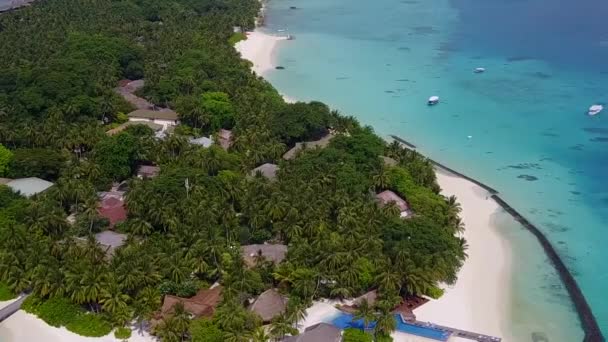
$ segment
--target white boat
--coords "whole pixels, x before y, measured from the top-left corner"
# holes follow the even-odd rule
[[[434,105],[438,103],[439,103],[439,97],[437,96],[431,96],[428,100],[428,105]]]
[[[486,69],[481,67],[476,68],[474,69],[474,73],[482,73],[486,71]]]
[[[603,105],[595,104],[597,105],[594,105],[590,106],[588,111],[588,115],[593,116],[598,114],[604,109]]]

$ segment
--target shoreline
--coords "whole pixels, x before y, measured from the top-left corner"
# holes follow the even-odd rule
[[[463,208],[462,214],[465,225],[465,237],[469,243],[468,258],[459,272],[458,279],[455,285],[445,289],[445,294],[438,300],[432,300],[414,311],[419,319],[505,338],[508,335],[506,331],[506,321],[510,316],[510,288],[511,270],[510,249],[507,242],[492,223],[492,219],[501,209],[498,203],[490,199],[493,191],[487,191],[481,186],[455,173],[447,173],[437,169],[437,178],[445,196],[456,195]],[[237,43],[235,47],[242,57],[250,61],[254,72],[264,78],[273,67],[273,59],[276,47],[281,39],[263,32],[258,27],[252,32],[247,32],[248,39]],[[310,309],[313,318],[302,323],[304,327],[317,323],[322,319],[323,313],[328,315],[333,311],[325,305],[321,308]],[[495,267],[498,259],[503,263],[501,268]],[[394,337],[403,337],[401,332]]]
[[[471,330],[500,336],[504,338],[508,336],[506,326],[511,314],[510,308],[512,291],[511,282],[514,278],[511,267],[513,262],[512,249],[506,236],[497,230],[495,218],[502,213],[506,213],[525,228],[528,232],[533,234],[541,245],[545,255],[549,258],[565,287],[577,313],[585,336],[585,341],[604,341],[603,337],[593,314],[577,283],[553,247],[542,232],[500,198],[498,191],[476,180],[447,167],[435,161],[431,160],[436,167],[438,181],[445,195],[456,195],[463,208],[463,220],[465,224],[465,236],[469,244],[469,256],[460,272],[457,283],[451,288],[446,290],[446,294],[438,302],[449,302],[456,306],[474,308],[476,303],[485,302],[479,299],[480,291],[495,289],[501,296],[489,296],[490,302],[485,301],[487,309],[480,308],[469,311],[477,311],[470,316],[478,316],[482,320],[475,320],[475,326],[467,326],[471,321],[461,322]],[[256,28],[250,35],[256,37],[246,45],[244,44],[235,46],[243,58],[252,62],[254,71],[263,78],[272,68],[278,41],[276,37],[265,33]],[[493,272],[491,279],[493,286],[487,287],[488,274],[482,268],[471,284],[468,292],[461,288],[465,281],[461,279],[461,275],[468,274],[472,264],[482,265],[484,256],[494,258],[497,250],[504,269],[501,273],[497,271],[495,265],[486,265]],[[427,309],[434,306],[430,302],[418,309],[422,316],[428,317],[432,320],[446,318],[445,323],[449,322],[455,318],[448,318],[442,311],[451,311],[444,307],[440,310]],[[390,136],[413,150],[417,147],[395,135]],[[466,221],[477,221],[483,216],[487,222],[485,231],[480,227],[476,227],[480,222],[471,223]],[[465,207],[472,208],[475,212],[474,219],[465,217]],[[492,311],[490,303],[500,303],[501,311],[497,318],[497,313]],[[479,235],[487,235],[496,249],[489,248],[486,240],[476,238]],[[474,298],[455,300],[451,297],[471,296]],[[479,324],[479,322],[491,320],[495,323]],[[481,278],[487,286],[479,286]],[[476,230],[475,236],[471,235],[471,230]],[[478,239],[478,243],[470,243]],[[502,319],[503,323],[497,324]],[[484,210],[480,211],[480,205]]]
[[[64,327],[57,328],[49,325],[41,319],[34,315],[21,310],[19,310],[0,324],[0,341],[5,342],[36,341],[61,342],[119,342],[124,340],[115,338],[113,330],[109,335],[99,337],[87,337],[79,335],[69,331]],[[147,333],[140,335],[137,329],[132,329],[132,334],[128,341],[131,342],[152,342],[157,340]]]
[[[286,37],[273,35],[263,32],[258,27],[253,31],[245,32],[247,39],[240,41],[235,44],[235,49],[240,53],[242,58],[251,62],[252,64],[251,70],[261,77],[265,78],[269,72],[275,68],[275,51],[279,43],[283,41],[287,41]],[[281,94],[286,103],[294,103],[298,101],[291,97]]]
[[[414,310],[418,320],[430,322],[499,337],[506,341],[510,340],[510,334],[508,330],[508,320],[511,316],[512,290],[510,285],[513,274],[512,263],[512,252],[508,241],[500,233],[496,224],[496,218],[501,212],[501,207],[491,199],[491,193],[469,180],[447,171],[436,168],[437,181],[442,189],[441,193],[446,196],[456,196],[462,207],[461,217],[465,225],[464,236],[469,247],[467,251],[468,257],[459,271],[455,285],[444,287],[445,293],[441,298],[429,302]]]

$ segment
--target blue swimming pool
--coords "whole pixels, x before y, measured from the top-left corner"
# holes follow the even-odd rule
[[[401,316],[396,314],[395,317],[397,324],[397,330],[406,333],[422,337],[433,339],[440,341],[447,341],[450,336],[450,334],[441,330],[429,327],[421,327],[407,323],[402,320]],[[341,329],[353,328],[364,329],[364,323],[362,319],[354,320],[351,314],[342,313],[331,321],[332,324]],[[375,326],[376,322],[371,322],[367,328],[372,330]]]

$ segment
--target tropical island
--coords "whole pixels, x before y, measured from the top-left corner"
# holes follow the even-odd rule
[[[100,337],[113,333],[117,339],[126,339],[139,330],[165,341],[298,341],[294,336],[334,331],[320,323],[302,330],[307,308],[318,302],[335,303],[363,325],[349,327],[340,333],[343,341],[389,341],[400,320],[412,314],[410,308],[442,295],[442,284],[453,284],[467,256],[457,198],[441,196],[433,166],[426,158],[396,142],[388,144],[369,128],[319,102],[287,103],[271,85],[250,70],[252,64],[241,59],[233,44],[245,37],[242,31],[252,29],[261,4],[254,0],[50,0],[0,16],[0,45],[12,48],[0,50],[0,254],[0,301],[27,294],[21,308],[55,327],[63,327],[82,336]]]

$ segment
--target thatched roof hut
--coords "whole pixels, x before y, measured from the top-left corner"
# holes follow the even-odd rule
[[[194,297],[188,298],[183,298],[170,295],[166,295],[164,298],[160,314],[164,317],[172,313],[176,304],[181,302],[184,306],[185,310],[195,317],[211,317],[215,312],[216,307],[221,302],[223,286],[217,286],[209,289],[200,290]]]
[[[282,342],[340,342],[342,338],[341,334],[341,330],[333,325],[326,323],[319,323],[305,329],[304,333],[294,336],[290,336],[283,339]]]
[[[250,306],[249,310],[256,313],[262,318],[263,322],[269,322],[275,317],[285,312],[286,307],[287,303],[287,298],[274,289],[269,289],[258,296],[254,303]]]
[[[253,177],[257,175],[259,173],[263,175],[266,178],[272,181],[276,179],[276,174],[278,170],[278,166],[276,164],[266,163],[254,169],[250,172],[250,176]]]
[[[253,245],[246,245],[241,247],[242,252],[245,263],[250,267],[255,266],[257,257],[261,256],[267,260],[277,264],[284,260],[287,252],[287,246],[280,244],[255,244]]]
[[[401,217],[404,218],[410,216],[411,213],[409,204],[395,193],[389,190],[386,190],[376,195],[377,200],[383,205],[388,205],[394,203],[399,209],[401,213]]]
[[[283,159],[288,160],[293,159],[297,154],[301,150],[305,148],[317,148],[315,147],[323,148],[327,146],[334,137],[336,135],[329,133],[320,139],[315,141],[303,142],[296,143],[294,147],[288,151],[283,155]]]

